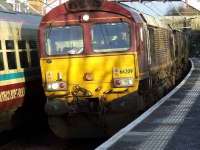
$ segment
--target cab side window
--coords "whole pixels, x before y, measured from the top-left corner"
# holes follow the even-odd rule
[[[6,52],[8,63],[8,68],[11,69],[17,69],[16,58],[14,43],[14,40],[6,40],[5,42],[6,48]]]
[[[14,41],[12,40],[7,40],[5,41],[6,43],[6,49],[9,50],[14,50]]]
[[[0,41],[0,71],[4,70],[4,64],[3,57],[3,53],[1,43],[1,39]]]
[[[24,40],[19,40],[18,43],[19,55],[21,68],[28,68],[29,67],[28,60],[27,52],[26,41]]]

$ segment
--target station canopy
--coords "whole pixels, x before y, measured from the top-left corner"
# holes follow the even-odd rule
[[[148,1],[138,2],[132,1],[134,2],[120,2],[122,3],[129,6],[133,7],[134,5],[134,9],[145,14],[147,14],[153,16],[190,16],[200,14],[200,12],[196,9],[186,4],[185,2],[181,1],[165,1],[167,2],[161,1]]]

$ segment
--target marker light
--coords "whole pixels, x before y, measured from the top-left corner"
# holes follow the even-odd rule
[[[88,14],[84,14],[82,17],[82,20],[86,22],[89,21],[90,17]]]
[[[57,81],[55,82],[47,83],[46,87],[47,89],[47,91],[59,91],[66,90],[66,83],[62,81]]]
[[[85,73],[83,78],[84,78],[85,81],[92,81],[93,80],[93,76],[92,73]]]
[[[62,88],[66,88],[66,84],[64,83],[60,83],[59,86],[59,88],[64,89]]]
[[[59,87],[59,83],[52,83],[51,86],[52,90],[57,90]]]
[[[133,79],[131,78],[116,78],[118,79],[114,79],[114,87],[128,87],[133,86]]]

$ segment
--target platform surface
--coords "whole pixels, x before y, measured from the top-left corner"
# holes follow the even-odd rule
[[[196,59],[192,59],[193,63],[193,68],[187,78],[177,90],[171,95],[167,97],[165,101],[148,115],[134,125],[129,125],[120,131],[110,139],[95,149],[98,150],[102,150],[106,149],[113,150],[200,150],[200,60]]]

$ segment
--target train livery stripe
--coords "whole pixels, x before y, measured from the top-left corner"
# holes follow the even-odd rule
[[[17,73],[3,74],[0,75],[0,81],[10,80],[14,79],[25,78],[30,78],[32,76],[38,76],[39,73],[40,75],[40,71],[38,70],[34,70],[32,71],[18,72]]]
[[[9,80],[19,78],[24,78],[24,72],[20,72],[16,73],[6,74],[0,75],[0,81],[7,80]]]
[[[14,84],[24,83],[26,81],[25,78],[21,78],[17,79],[13,79],[9,80],[0,81],[0,87],[7,85]]]
[[[19,83],[15,84],[12,84],[8,85],[8,84],[4,86],[1,86],[0,91],[0,113],[7,110],[14,109],[22,105],[23,99],[23,98],[25,95],[25,86],[24,88],[25,84],[23,83]]]

